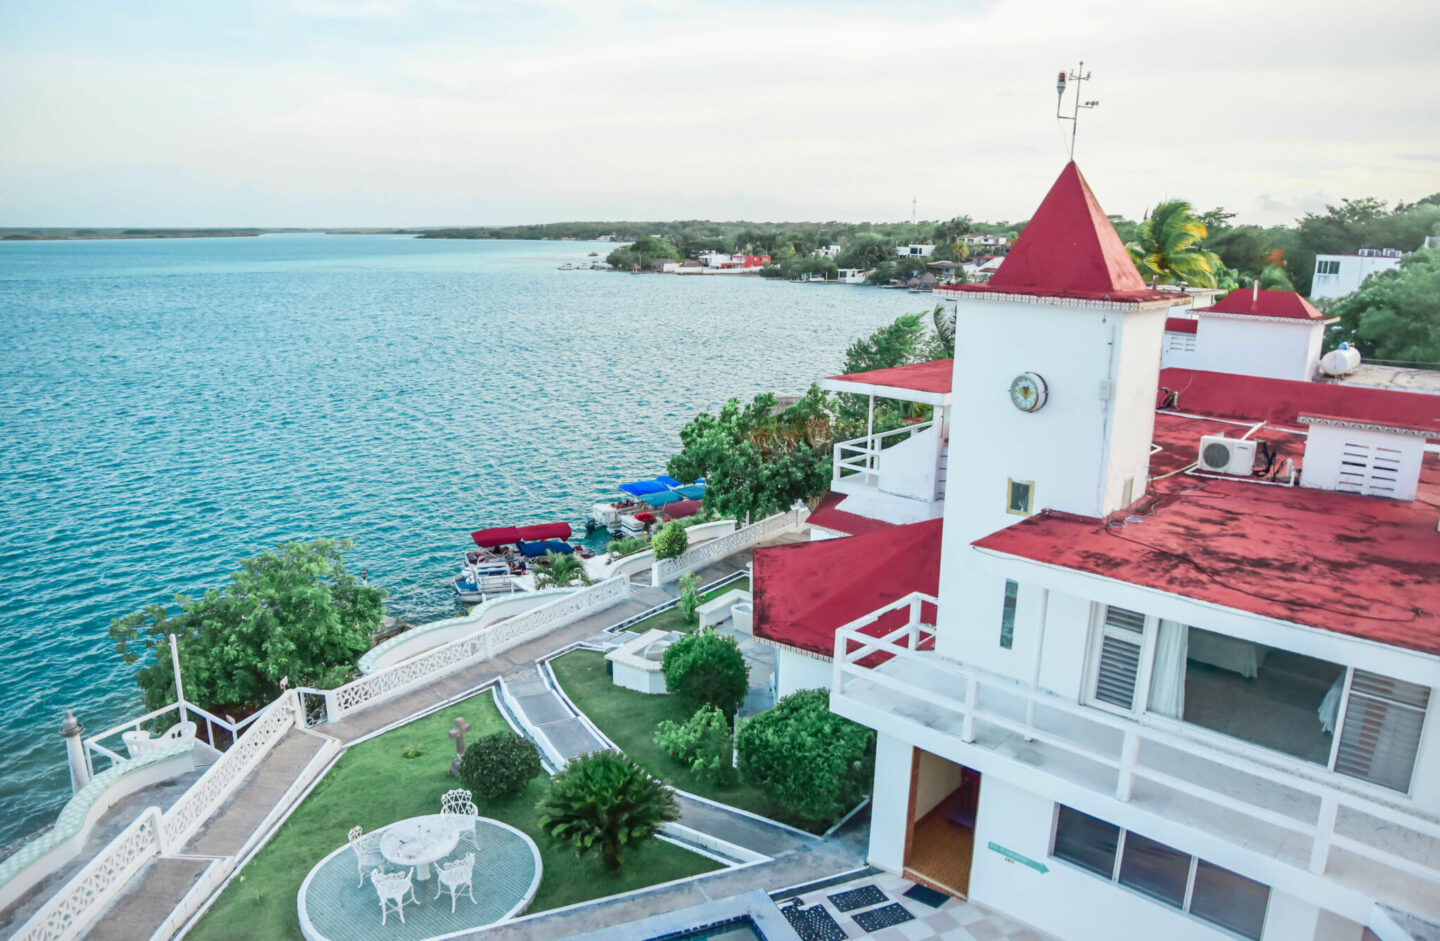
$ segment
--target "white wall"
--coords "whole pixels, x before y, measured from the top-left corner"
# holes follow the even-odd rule
[[[871,804],[872,808],[868,862],[876,867],[898,874],[903,870],[909,796],[910,777],[913,749],[902,740],[885,734],[877,734],[875,780]]]
[[[1207,371],[1304,381],[1312,380],[1317,372],[1324,325],[1317,321],[1286,321],[1257,318],[1210,316],[1202,314],[1198,322],[1196,350],[1191,357],[1191,368]]]
[[[776,670],[777,698],[781,698],[802,689],[830,689],[833,674],[831,661],[818,659],[783,648],[776,648]]]
[[[930,428],[915,434],[880,453],[877,463],[878,486],[882,491],[916,500],[928,502],[934,500],[941,428],[938,424],[932,424]]]
[[[913,819],[919,820],[932,810],[959,787],[962,781],[962,766],[946,760],[930,753],[920,750]]]
[[[1320,261],[1339,261],[1339,274],[1329,275],[1314,274],[1310,299],[1333,298],[1342,297],[1358,289],[1370,274],[1399,267],[1400,259],[1395,257],[1344,255],[1320,255],[1316,257],[1317,272]]]

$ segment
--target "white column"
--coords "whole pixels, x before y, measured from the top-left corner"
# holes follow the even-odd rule
[[[1315,905],[1272,888],[1262,934],[1266,941],[1315,941],[1320,909]]]
[[[914,750],[908,743],[883,733],[877,733],[875,773],[872,803],[868,862],[876,867],[898,874],[903,870],[910,797],[911,772]]]
[[[72,792],[77,792],[90,782],[89,767],[85,759],[83,737],[84,729],[71,710],[66,710],[61,732],[65,740],[72,787]]]

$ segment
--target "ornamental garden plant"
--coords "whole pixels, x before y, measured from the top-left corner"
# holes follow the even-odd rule
[[[507,798],[522,791],[530,781],[543,771],[541,761],[536,745],[521,736],[510,732],[496,732],[474,741],[466,748],[459,767],[460,781],[474,794],[487,800]]]
[[[626,850],[651,839],[663,823],[679,819],[678,803],[666,784],[617,751],[602,751],[572,760],[564,771],[552,778],[548,792],[538,806],[540,827],[554,839],[571,845],[580,856],[597,849],[608,871],[620,870]]]
[[[657,530],[652,537],[651,543],[657,560],[664,560],[676,558],[683,554],[688,546],[688,534],[684,525],[676,521],[671,521],[666,523]]]
[[[727,787],[735,783],[736,773],[732,762],[733,740],[730,726],[721,710],[714,706],[703,706],[682,724],[664,719],[658,724],[654,738],[656,746],[698,776],[720,787]]]
[[[682,638],[668,647],[664,654],[662,669],[667,689],[691,709],[711,706],[719,709],[727,722],[732,721],[749,688],[749,668],[740,652],[736,639],[708,628],[702,632]]]
[[[740,773],[746,781],[759,787],[794,815],[810,820],[832,819],[849,810],[868,792],[874,769],[875,736],[872,730],[830,712],[828,691],[818,689],[797,691],[779,701],[775,707],[742,723],[737,737]]]

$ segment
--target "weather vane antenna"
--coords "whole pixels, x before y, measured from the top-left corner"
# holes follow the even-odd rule
[[[1091,73],[1084,71],[1083,59],[1076,70],[1067,72],[1063,70],[1059,72],[1057,83],[1057,119],[1062,121],[1067,120],[1072,122],[1072,130],[1069,155],[1072,162],[1074,158],[1075,140],[1078,125],[1078,112],[1082,109],[1090,109],[1098,106],[1099,100],[1081,101],[1080,84],[1091,79]],[[1074,84],[1075,95],[1071,116],[1066,116],[1061,113],[1064,98],[1068,82]]]

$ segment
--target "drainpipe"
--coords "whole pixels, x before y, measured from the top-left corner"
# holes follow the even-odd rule
[[[72,792],[77,792],[90,782],[90,771],[85,759],[83,740],[84,729],[71,710],[66,709],[61,733],[65,740],[67,755],[72,787]]]

